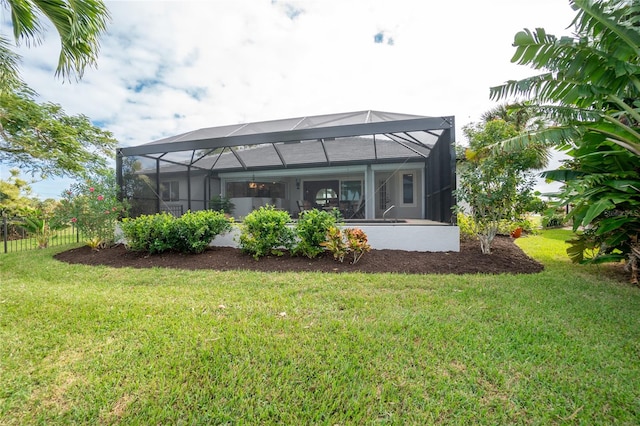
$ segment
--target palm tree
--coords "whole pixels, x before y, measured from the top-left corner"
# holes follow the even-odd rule
[[[86,67],[95,65],[100,45],[99,40],[100,35],[106,30],[106,24],[110,16],[103,0],[0,0],[0,5],[10,10],[14,38],[16,43],[24,42],[28,45],[40,43],[44,34],[45,26],[44,18],[49,20],[58,33],[61,43],[61,50],[55,75],[68,79],[72,77],[81,78]],[[19,82],[18,68],[19,56],[9,48],[10,43],[6,36],[0,34],[0,80],[3,85],[0,89],[10,88]]]
[[[637,265],[640,258],[640,109],[640,0],[571,0],[570,5],[578,12],[571,25],[575,32],[574,36],[556,37],[541,29],[520,31],[515,37],[516,52],[512,61],[544,72],[518,81],[513,80],[491,89],[491,97],[497,100],[511,97],[526,98],[556,124],[545,129],[520,135],[503,142],[502,147],[521,147],[540,142],[565,150],[573,159],[566,169],[548,172],[547,177],[564,182],[563,203],[573,205],[574,231],[583,226],[586,232],[573,241],[568,251],[575,261],[609,261],[627,258],[632,270],[632,282],[638,283]],[[591,248],[598,253],[592,259],[583,255]]]
[[[485,112],[481,116],[481,121],[485,123],[496,119],[500,119],[515,126],[518,132],[533,131],[537,131],[543,129],[546,124],[541,114],[534,105],[528,102],[518,102],[511,104],[501,104]]]

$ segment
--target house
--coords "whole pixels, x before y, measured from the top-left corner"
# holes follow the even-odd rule
[[[138,146],[117,149],[117,177],[123,196],[132,203],[132,213],[138,214],[168,211],[178,215],[188,210],[207,209],[213,196],[228,196],[235,205],[234,216],[240,219],[259,207],[269,204],[288,211],[295,218],[302,210],[310,208],[329,209],[338,208],[345,219],[369,222],[376,221],[444,226],[457,229],[451,208],[455,205],[455,155],[453,146],[455,129],[454,117],[430,117],[375,111],[355,112],[303,117],[200,129]]]

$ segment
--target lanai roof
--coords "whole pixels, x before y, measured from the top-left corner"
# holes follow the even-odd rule
[[[205,128],[162,139],[138,146],[118,149],[118,156],[140,156],[165,162],[216,171],[297,167],[343,163],[382,162],[400,159],[427,159],[431,149],[446,132],[447,143],[453,141],[454,117],[431,117],[369,110],[364,111],[313,116]]]

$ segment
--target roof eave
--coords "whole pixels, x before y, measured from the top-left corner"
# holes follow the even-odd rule
[[[238,135],[187,141],[148,144],[132,147],[120,148],[119,155],[128,156],[207,149],[281,142],[357,136],[398,132],[422,131],[448,129],[453,127],[454,117],[426,117],[414,119],[344,125],[305,129],[271,132],[247,135]]]

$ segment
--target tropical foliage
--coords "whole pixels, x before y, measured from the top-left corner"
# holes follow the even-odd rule
[[[52,219],[52,214],[41,210],[35,210],[31,215],[24,218],[20,225],[23,228],[34,238],[37,244],[38,248],[42,249],[48,247],[50,240],[56,236],[56,232],[64,227],[62,224]]]
[[[359,228],[340,228],[334,224],[333,226],[329,226],[321,239],[319,238],[317,243],[318,249],[317,255],[325,250],[332,254],[335,260],[342,263],[347,255],[352,254],[352,259],[351,264],[356,264],[366,252],[371,250],[366,233]]]
[[[547,124],[542,114],[537,110],[536,106],[528,102],[517,102],[510,104],[500,104],[485,112],[481,116],[481,122],[486,123],[497,119],[502,120],[514,126],[518,132],[540,130],[544,128]]]
[[[44,36],[49,21],[54,27],[60,38],[60,52],[56,74],[68,79],[75,75],[78,79],[83,76],[85,68],[96,64],[99,47],[99,36],[105,32],[109,14],[104,2],[100,0],[5,0],[0,3],[0,7],[8,8],[10,12],[13,34],[16,43],[24,42],[28,45],[39,43]],[[0,33],[0,92],[19,83],[18,68],[19,56],[11,50],[9,38]]]
[[[520,31],[515,37],[516,51],[511,61],[542,71],[539,75],[517,81],[509,81],[490,90],[494,99],[517,97],[528,99],[556,123],[547,129],[518,136],[505,142],[506,147],[523,147],[534,141],[556,146],[572,157],[562,170],[545,173],[547,177],[566,183],[560,197],[562,205],[574,207],[570,215],[575,230],[584,229],[584,234],[572,241],[568,252],[575,261],[589,262],[614,261],[626,258],[632,271],[632,282],[638,283],[637,264],[640,254],[638,239],[640,232],[640,107],[640,0],[571,0],[571,5],[577,13],[572,25],[574,35],[559,38],[541,29]]]

